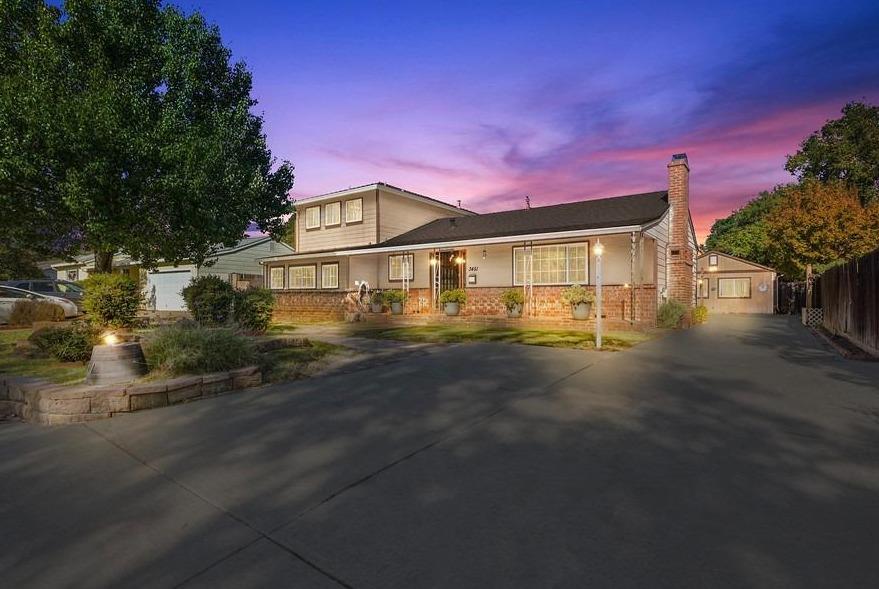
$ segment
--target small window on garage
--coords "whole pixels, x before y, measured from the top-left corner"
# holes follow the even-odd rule
[[[339,285],[339,263],[326,263],[321,265],[321,287],[324,289],[336,289]]]
[[[718,278],[718,298],[751,298],[751,278]]]
[[[270,269],[270,289],[284,289],[284,267],[274,267]]]
[[[709,257],[708,264],[709,262],[709,267],[714,267],[718,266],[718,256],[715,254],[710,254]]]

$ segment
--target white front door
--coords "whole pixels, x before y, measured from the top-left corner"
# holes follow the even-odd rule
[[[181,311],[186,310],[182,293],[182,289],[189,285],[193,273],[189,270],[176,270],[161,272],[149,272],[148,277],[148,297],[154,299],[155,311]]]

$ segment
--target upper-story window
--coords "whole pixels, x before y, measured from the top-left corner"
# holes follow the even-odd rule
[[[324,210],[324,226],[327,227],[340,225],[341,221],[341,202],[333,202],[325,205]]]
[[[345,223],[357,223],[362,221],[363,217],[363,199],[361,198],[346,201],[345,206]]]
[[[320,206],[315,206],[306,208],[305,213],[305,229],[316,229],[320,227]]]

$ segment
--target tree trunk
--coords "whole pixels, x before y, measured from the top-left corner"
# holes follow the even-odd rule
[[[97,251],[95,253],[95,273],[112,273],[113,252]]]

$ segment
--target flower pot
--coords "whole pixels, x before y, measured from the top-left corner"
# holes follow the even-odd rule
[[[403,312],[403,303],[399,302],[392,302],[390,306],[391,308],[391,314],[394,315],[401,315]]]
[[[371,312],[374,313],[382,313],[383,309],[383,305],[380,303],[373,303],[369,306],[371,307]]]
[[[457,316],[460,311],[460,307],[459,303],[455,302],[448,302],[444,304],[444,311],[447,316]]]
[[[522,315],[523,304],[515,304],[511,307],[507,307],[506,314],[508,318],[520,318]]]
[[[591,311],[591,303],[579,303],[572,306],[572,316],[574,320],[586,320],[589,318]]]

